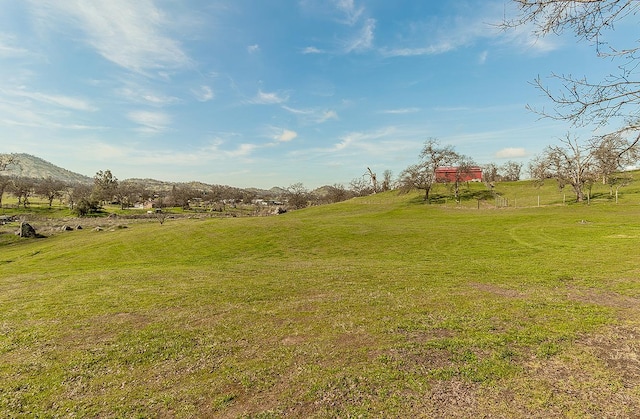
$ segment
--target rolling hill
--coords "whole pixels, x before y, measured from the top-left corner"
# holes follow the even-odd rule
[[[6,171],[8,175],[12,176],[32,178],[40,179],[50,177],[54,179],[62,181],[66,183],[90,183],[94,181],[91,177],[73,172],[55,165],[45,160],[35,156],[23,153],[13,154],[18,160],[20,164],[13,164],[8,166]]]

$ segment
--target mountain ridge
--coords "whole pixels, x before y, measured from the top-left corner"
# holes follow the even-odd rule
[[[12,156],[18,160],[18,164],[11,164],[7,166],[5,171],[0,173],[9,176],[22,177],[34,179],[42,179],[50,177],[54,179],[70,184],[78,183],[85,184],[93,184],[93,177],[86,176],[63,168],[36,156],[25,153],[0,153],[0,158],[10,156]],[[184,182],[180,182],[162,181],[154,179],[148,179],[133,178],[129,179],[122,179],[121,182],[143,183],[152,190],[171,190],[172,186],[188,185],[197,189],[205,189],[216,185],[210,184],[198,181]],[[236,189],[240,189],[266,195],[278,195],[284,193],[285,189],[277,186],[267,190],[258,188],[242,188],[230,187]],[[216,186],[229,186],[227,185],[218,185]]]

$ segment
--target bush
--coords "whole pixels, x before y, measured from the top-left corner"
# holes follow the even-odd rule
[[[87,198],[82,198],[76,205],[73,211],[80,217],[86,216],[88,214],[97,212],[99,208],[98,201]]]

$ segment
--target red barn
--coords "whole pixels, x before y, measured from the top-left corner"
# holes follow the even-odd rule
[[[435,173],[437,182],[455,182],[457,177],[459,176],[459,180],[464,182],[473,181],[480,182],[482,179],[482,168],[475,166],[473,166],[458,174],[458,167],[441,167],[437,168]]]

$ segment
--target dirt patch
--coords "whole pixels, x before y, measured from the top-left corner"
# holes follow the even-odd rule
[[[477,415],[478,411],[478,385],[474,383],[458,380],[450,380],[446,381],[438,381],[434,383],[424,400],[424,405],[419,410],[420,412],[419,417],[439,418],[468,417],[473,417]]]
[[[601,333],[585,337],[579,340],[577,344],[589,348],[609,369],[613,370],[622,382],[625,387],[636,387],[640,386],[640,325],[625,324],[627,325],[617,325],[606,329]]]
[[[570,300],[598,305],[616,309],[631,310],[636,314],[640,313],[640,299],[619,294],[612,291],[591,289],[592,288],[580,288],[567,284],[567,296]],[[619,313],[625,317],[624,312]]]

